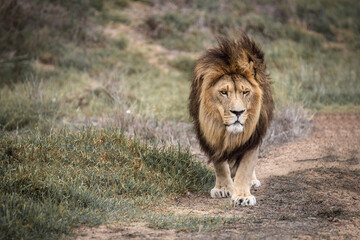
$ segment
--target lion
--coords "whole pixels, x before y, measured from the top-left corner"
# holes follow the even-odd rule
[[[256,177],[254,168],[258,159],[259,147],[273,117],[274,106],[269,77],[266,72],[266,67],[262,50],[243,32],[238,40],[223,38],[218,39],[218,46],[208,50],[198,59],[194,68],[189,99],[189,111],[193,121],[196,134],[202,149],[208,156],[209,162],[213,164],[216,177],[215,185],[210,194],[212,198],[219,198],[230,197],[234,206],[256,205],[256,198],[249,192],[252,186],[260,187],[260,182]]]

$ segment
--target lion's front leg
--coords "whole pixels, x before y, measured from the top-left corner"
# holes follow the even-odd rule
[[[233,182],[230,175],[230,171],[229,166],[227,162],[223,162],[219,163],[214,163],[214,167],[216,176],[216,182],[215,186],[211,191],[210,193],[212,198],[223,198],[230,197],[232,196],[233,188]]]
[[[250,193],[250,189],[253,183],[254,171],[258,156],[258,148],[246,153],[240,163],[236,172],[234,180],[234,189],[232,197],[232,201],[234,206],[238,206],[255,205],[256,203],[256,198]],[[255,178],[256,180],[256,175]]]

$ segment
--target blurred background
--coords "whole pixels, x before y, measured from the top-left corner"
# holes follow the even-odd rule
[[[37,0],[31,1],[7,0],[0,2],[0,128],[11,131],[16,129],[40,127],[45,130],[57,125],[90,123],[94,125],[116,121],[126,127],[127,118],[137,117],[139,121],[152,119],[154,124],[159,121],[188,122],[187,101],[191,72],[197,57],[206,49],[216,44],[216,37],[222,35],[234,37],[241,31],[248,33],[264,50],[269,73],[273,82],[273,90],[277,108],[302,106],[313,111],[358,111],[360,103],[359,59],[360,39],[360,3],[355,0],[329,0],[225,1],[209,0],[205,1],[189,0],[168,1],[154,0],[113,0],[109,1],[95,0]]]
[[[87,224],[95,225],[111,221],[130,222],[144,222],[155,228],[175,228],[187,231],[213,230],[230,223],[242,221],[237,211],[230,219],[228,212],[229,206],[223,203],[216,207],[225,214],[201,215],[181,215],[170,207],[183,196],[194,196],[189,193],[207,194],[190,202],[206,203],[205,211],[213,205],[206,200],[215,180],[213,172],[201,162],[206,159],[200,150],[193,132],[187,108],[191,74],[197,58],[207,49],[216,45],[216,37],[223,36],[234,38],[243,30],[263,49],[276,105],[275,118],[260,153],[262,158],[268,154],[267,145],[278,151],[275,146],[303,136],[311,129],[311,117],[318,112],[326,114],[318,121],[317,128],[329,135],[319,134],[300,148],[295,144],[283,157],[297,163],[292,157],[302,156],[299,165],[313,161],[339,162],[338,155],[345,156],[350,164],[358,165],[358,137],[351,137],[357,130],[360,108],[360,0],[183,0],[1,0],[0,5],[0,239],[42,239],[58,238],[72,232],[72,227]],[[304,172],[269,181],[276,185],[263,194],[268,201],[258,211],[260,220],[255,218],[251,211],[245,223],[235,228],[247,227],[242,234],[258,223],[260,229],[273,218],[282,222],[269,230],[284,231],[288,239],[294,233],[312,231],[310,236],[319,236],[316,226],[328,226],[335,218],[359,216],[358,208],[349,199],[348,204],[355,212],[344,210],[336,205],[344,202],[343,194],[339,200],[330,194],[337,193],[341,183],[353,192],[359,191],[353,183],[359,176],[357,171],[333,169],[307,173],[316,180],[303,180]],[[297,218],[303,227],[279,229],[285,219],[290,223]],[[278,153],[265,160],[263,169],[272,167]],[[344,112],[357,112],[355,117],[341,117]],[[261,239],[267,236],[267,231],[256,230]],[[325,193],[321,196],[316,190],[322,185]],[[338,131],[338,125],[344,125],[347,130]],[[310,141],[324,143],[321,148]],[[283,170],[289,166],[288,162],[283,162]],[[315,154],[306,155],[311,148]],[[310,189],[311,182],[317,185]]]

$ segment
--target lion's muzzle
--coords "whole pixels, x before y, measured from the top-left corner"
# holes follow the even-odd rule
[[[236,121],[236,122],[230,125],[226,125],[226,128],[228,132],[235,133],[242,133],[244,129],[242,124],[238,121]]]
[[[242,114],[246,111],[244,110],[238,111],[230,110],[231,114],[230,122],[228,118],[228,123],[229,121],[230,123],[225,124],[225,126],[228,132],[235,133],[242,133],[244,129],[245,117],[246,114]]]

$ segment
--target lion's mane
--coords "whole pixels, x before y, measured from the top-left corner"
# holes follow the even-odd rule
[[[224,38],[218,40],[219,46],[208,50],[198,59],[193,73],[190,96],[189,97],[189,111],[194,123],[195,130],[202,149],[209,157],[209,162],[217,162],[229,160],[236,161],[237,166],[246,152],[259,146],[273,117],[273,110],[274,106],[271,91],[269,77],[266,73],[266,66],[264,62],[264,53],[244,32],[238,40],[231,40]],[[242,138],[234,138],[232,134],[227,134],[223,124],[211,117],[216,113],[209,112],[202,100],[204,97],[204,91],[215,84],[222,76],[233,74],[243,75],[251,84],[259,85],[261,97],[259,103],[254,103],[256,111],[260,112],[256,117],[248,119],[244,129],[244,133]],[[209,120],[203,120],[199,115],[200,111],[205,112]],[[211,136],[204,134],[203,128],[212,130]],[[248,68],[252,65],[252,69]]]

